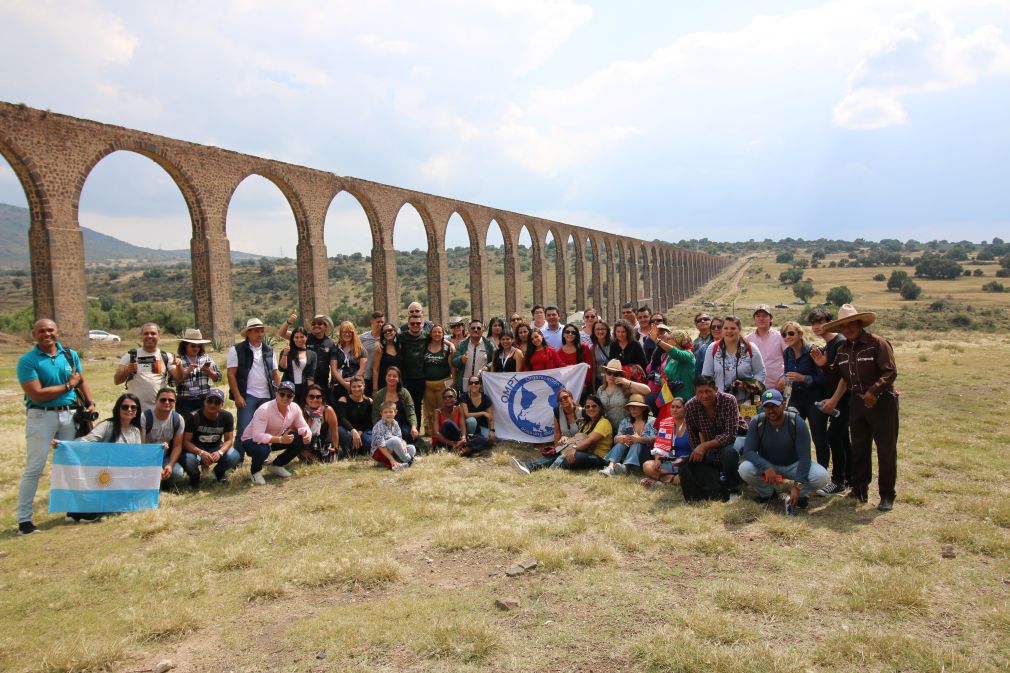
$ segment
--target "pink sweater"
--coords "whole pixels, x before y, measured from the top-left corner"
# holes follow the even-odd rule
[[[281,415],[275,400],[271,400],[258,408],[249,424],[244,430],[241,440],[251,439],[259,444],[268,444],[273,436],[279,436],[286,430],[291,429],[302,435],[303,439],[307,442],[311,441],[311,430],[304,419],[301,409],[296,403],[292,402],[289,406],[286,415]]]

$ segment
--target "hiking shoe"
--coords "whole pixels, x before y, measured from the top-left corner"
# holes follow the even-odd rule
[[[732,492],[730,493],[729,493],[727,501],[731,503],[736,501],[740,499],[741,497],[741,493],[737,492]]]
[[[285,468],[284,467],[271,464],[266,466],[266,471],[275,476],[286,479],[291,477],[292,473]]]
[[[868,499],[867,490],[859,487],[851,487],[846,497],[850,499],[853,499],[861,503],[867,503]]]
[[[841,494],[845,489],[845,485],[829,481],[829,483],[824,487],[815,491],[818,496],[825,497],[831,495]]]
[[[514,455],[511,459],[512,466],[518,473],[529,476],[531,472],[529,468],[518,460]]]
[[[628,474],[628,468],[624,464],[618,463],[614,463],[613,468],[613,475],[619,475],[623,476]]]
[[[888,512],[893,510],[893,500],[884,498],[882,498],[878,504],[877,509],[882,512]]]
[[[265,480],[262,471],[251,474],[251,480],[254,485],[267,485]]]
[[[23,521],[18,524],[18,535],[28,535],[43,532],[30,521]]]
[[[601,475],[606,477],[615,476],[615,471],[614,466],[608,464],[608,466],[598,471]]]
[[[408,463],[396,463],[391,466],[391,471],[397,472],[406,469],[410,466]]]

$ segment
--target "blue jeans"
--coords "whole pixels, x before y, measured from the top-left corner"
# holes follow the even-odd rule
[[[167,481],[169,485],[178,487],[181,486],[186,476],[182,464],[183,456],[180,454],[179,461],[173,465],[171,474],[168,480],[162,480],[163,485]],[[163,456],[163,468],[168,465],[170,454],[170,452],[165,452]]]
[[[72,410],[62,411],[49,411],[41,409],[27,409],[26,422],[26,462],[19,488],[17,507],[17,518],[19,523],[32,520],[33,501],[37,491],[39,481],[46,464],[52,439],[71,440],[75,439],[75,429]]]
[[[261,398],[245,395],[246,406],[241,409],[237,409],[235,437],[241,439],[244,430],[251,421],[257,409],[272,398]],[[241,442],[235,445],[241,456],[245,453]]]
[[[775,491],[774,487],[761,480],[762,473],[749,461],[744,461],[739,467],[739,474],[743,481],[755,488],[760,496],[765,497],[774,495]],[[801,496],[806,496],[815,491],[826,486],[830,479],[827,470],[816,462],[811,462],[806,484],[802,485],[800,491]],[[795,480],[798,463],[793,463],[789,465],[773,465],[774,469],[786,479]]]
[[[554,466],[562,469],[575,470],[601,469],[607,466],[608,462],[595,454],[583,451],[575,451],[574,460],[570,463],[562,457],[559,463]]]
[[[626,446],[622,443],[615,443],[604,459],[608,462],[612,462],[635,466],[640,468],[642,464],[642,458],[643,454],[647,454],[650,445],[639,443],[632,444],[631,446]]]
[[[197,454],[187,453],[183,453],[179,461],[182,465],[182,469],[189,478],[191,486],[196,487],[199,485],[202,462]],[[218,481],[223,480],[228,470],[232,469],[242,461],[242,455],[234,448],[230,448],[213,467],[213,472]]]
[[[255,474],[260,472],[265,461],[273,451],[282,451],[281,455],[273,460],[272,464],[278,467],[282,467],[290,462],[299,455],[308,446],[300,434],[295,434],[291,444],[260,444],[251,439],[243,440],[241,444],[245,453],[249,455],[251,462],[250,473]]]
[[[348,456],[352,455],[351,440],[351,432],[343,427],[338,427],[338,444],[345,451]],[[361,445],[357,452],[362,455],[370,454],[371,448],[372,430],[360,431],[361,435]]]
[[[479,432],[483,437],[488,438],[490,434],[490,430],[488,426],[478,425],[478,419],[474,417],[470,417],[465,420],[466,431],[468,436],[472,436]]]

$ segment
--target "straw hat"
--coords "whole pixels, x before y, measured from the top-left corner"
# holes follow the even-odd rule
[[[649,406],[645,401],[645,399],[643,395],[636,393],[630,395],[628,400],[625,405],[626,407],[633,406],[638,406],[642,407],[649,408]]]
[[[624,373],[623,366],[619,359],[614,359],[609,360],[604,367],[604,370],[607,371],[623,374]]]
[[[324,333],[328,335],[331,333],[334,327],[331,317],[325,314],[318,314],[313,316],[311,322],[317,322],[321,321],[327,324],[327,328]]]
[[[180,341],[196,344],[207,344],[211,341],[203,338],[200,329],[187,328],[184,331],[180,339]]]
[[[252,318],[247,321],[246,326],[240,331],[240,335],[244,338],[247,336],[247,332],[251,329],[258,328],[265,328],[264,323],[260,319],[256,318]]]
[[[843,304],[839,310],[837,319],[822,326],[822,330],[829,332],[837,332],[839,327],[852,322],[861,321],[863,328],[870,325],[876,320],[876,314],[873,312],[859,312],[855,307],[850,304]]]

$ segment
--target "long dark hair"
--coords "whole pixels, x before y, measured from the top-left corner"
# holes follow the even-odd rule
[[[574,345],[576,349],[576,363],[583,362],[589,363],[588,361],[583,359],[585,355],[582,346],[580,331],[578,327],[572,323],[566,323],[562,329],[562,349],[565,345],[565,333],[569,330],[574,330],[575,334],[575,340]]]
[[[309,413],[309,407],[307,403],[308,394],[314,391],[319,393],[322,397],[322,404],[320,408],[321,412],[325,415],[326,407],[327,407],[326,402],[325,392],[322,387],[314,383],[306,387],[305,396],[305,403],[302,407],[303,417],[308,422],[310,418]]]
[[[192,342],[181,340],[179,344],[177,351],[177,355],[182,356],[188,357],[187,345]],[[205,345],[201,343],[202,344],[193,344],[198,346],[199,350],[197,357],[205,355]]]
[[[122,435],[121,427],[120,414],[122,403],[127,400],[131,401],[135,404],[137,408],[131,423],[132,426],[140,429],[140,424],[141,406],[139,398],[133,394],[128,392],[122,394],[116,401],[112,410],[112,414],[109,419],[112,429],[109,443],[116,443]]]
[[[619,319],[614,323],[613,330],[613,340],[617,342],[617,330],[620,326],[624,328],[628,342],[634,341],[634,331],[629,322],[623,319]]]
[[[400,368],[395,365],[391,365],[391,366],[387,368],[386,373],[387,378],[389,372],[394,371],[397,373],[398,379],[396,390],[399,393],[403,386],[402,375]],[[385,389],[387,384],[383,380],[383,389]]]
[[[394,324],[386,321],[383,325],[380,331],[380,337],[379,342],[383,351],[390,342],[386,339],[385,335],[387,328],[393,328],[393,337],[391,341],[399,352],[399,343],[397,338],[398,330]]]
[[[289,356],[294,353],[300,350],[307,350],[307,342],[309,334],[304,326],[300,325],[291,330],[289,338]],[[298,348],[295,344],[294,338],[296,334],[303,334],[306,338],[306,347],[302,348]]]
[[[527,331],[527,344],[529,341],[529,337],[532,331],[532,327],[529,323],[521,322],[514,328],[514,345],[520,344],[519,335],[520,331],[525,327]]]
[[[588,395],[583,403],[583,412],[584,422],[581,431],[588,435],[591,434],[601,419],[605,418],[605,408],[600,398],[594,392]],[[598,407],[600,411],[598,416],[590,422],[589,418],[585,411],[585,404],[590,401],[594,402]]]
[[[534,333],[540,334],[542,346],[546,349],[548,345],[542,331],[538,328],[532,325],[529,326],[530,332],[529,340],[524,354],[527,359],[532,356],[532,354],[537,351],[532,338]]]
[[[489,319],[488,326],[486,335],[489,340],[492,336],[493,331],[493,327],[497,324],[501,326],[503,333],[507,328],[507,327],[503,319],[496,316]]]
[[[609,347],[611,340],[610,326],[602,319],[598,319],[594,324],[591,333],[591,342],[596,346],[605,347]],[[597,337],[596,332],[596,328],[601,324],[606,328],[607,332],[605,340],[602,344]]]

